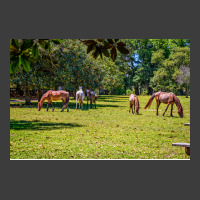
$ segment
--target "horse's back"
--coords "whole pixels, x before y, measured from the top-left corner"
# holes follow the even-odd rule
[[[81,99],[83,100],[85,96],[84,92],[81,90],[80,90],[76,92],[76,99],[82,98]]]
[[[175,94],[171,92],[168,93],[164,92],[160,92],[158,96],[158,99],[161,103],[165,103],[166,104],[173,101]]]

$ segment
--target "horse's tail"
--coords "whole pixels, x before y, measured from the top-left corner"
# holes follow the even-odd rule
[[[66,103],[69,103],[69,93],[68,91],[66,99]]]
[[[155,96],[155,94],[153,94],[150,98],[148,102],[144,108],[145,109],[148,107],[150,107],[153,100]]]
[[[85,96],[84,92],[82,92],[81,96],[82,102],[83,100],[85,97]]]

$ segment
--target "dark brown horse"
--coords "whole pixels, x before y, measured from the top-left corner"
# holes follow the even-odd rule
[[[92,102],[95,103],[95,109],[96,107],[96,101],[98,98],[97,94],[96,93],[92,91],[87,89],[85,92],[85,96],[87,96],[87,109],[88,107],[88,100],[90,100],[90,108],[92,108]]]
[[[173,117],[172,113],[173,109],[173,107],[174,103],[175,103],[178,109],[178,113],[180,117],[183,117],[183,108],[181,104],[179,99],[175,96],[175,94],[171,92],[170,93],[160,92],[156,92],[158,93],[154,93],[150,98],[144,109],[147,109],[145,108],[150,107],[152,102],[155,96],[157,107],[157,113],[156,113],[158,117],[158,109],[161,103],[167,104],[167,106],[163,114],[163,117],[169,106],[170,104],[171,106],[171,116]]]
[[[69,92],[64,91],[62,90],[58,91],[54,91],[50,90],[46,92],[42,97],[40,101],[39,103],[38,101],[38,111],[40,111],[43,105],[44,100],[45,101],[48,101],[47,108],[46,112],[47,110],[48,112],[48,107],[50,103],[52,106],[52,111],[54,111],[52,100],[57,101],[61,99],[63,102],[63,106],[61,112],[63,112],[65,107],[67,107],[67,113],[69,110],[68,106],[69,100]]]
[[[139,108],[139,102],[138,98],[135,94],[131,94],[129,97],[130,106],[129,110],[129,114],[130,114],[130,110],[132,107],[132,113],[134,114],[135,113],[135,109],[136,109],[136,113],[139,114],[139,110],[140,106]],[[133,105],[134,107],[134,113],[133,110]]]

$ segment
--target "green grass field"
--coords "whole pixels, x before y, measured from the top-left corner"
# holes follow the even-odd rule
[[[87,109],[86,100],[84,100],[84,110],[75,110],[75,100],[70,96],[69,111],[60,112],[62,105],[61,101],[54,103],[55,110],[52,113],[51,105],[47,113],[46,108],[47,103],[44,103],[43,109],[40,111],[37,110],[37,102],[33,102],[33,106],[24,106],[23,102],[17,103],[10,103],[10,159],[190,159],[190,156],[186,155],[183,147],[176,147],[171,144],[177,142],[190,143],[190,126],[184,126],[184,123],[190,123],[190,99],[183,96],[179,96],[184,112],[184,117],[180,118],[177,112],[176,106],[174,106],[173,117],[170,117],[171,105],[163,118],[162,114],[166,108],[166,104],[161,104],[159,111],[159,117],[156,116],[156,104],[155,99],[149,109],[143,110],[150,96],[138,96],[141,108],[139,115],[128,114],[129,107],[128,96],[102,95],[97,102],[97,109]]]

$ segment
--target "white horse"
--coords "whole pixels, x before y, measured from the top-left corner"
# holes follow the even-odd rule
[[[79,99],[79,110],[80,108],[80,104],[81,102],[82,111],[83,109],[83,100],[85,97],[85,95],[82,89],[82,86],[79,86],[79,91],[76,92],[76,110],[77,108],[77,103]]]

